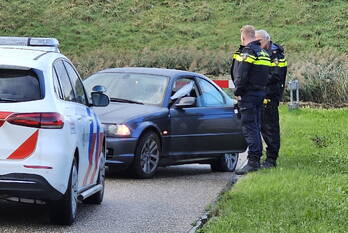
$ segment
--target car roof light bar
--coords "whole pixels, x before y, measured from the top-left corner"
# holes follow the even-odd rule
[[[58,48],[59,46],[59,42],[57,39],[53,38],[46,38],[18,37],[0,37],[0,45],[19,46],[29,46],[48,47],[53,47]]]

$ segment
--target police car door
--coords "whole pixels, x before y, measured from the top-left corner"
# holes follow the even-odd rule
[[[76,107],[76,114],[80,122],[83,137],[81,141],[82,149],[88,156],[88,163],[80,164],[80,166],[86,168],[86,173],[83,177],[83,174],[80,175],[80,180],[83,186],[95,184],[98,175],[99,167],[99,155],[102,143],[101,133],[101,125],[96,115],[88,106],[88,98],[81,80],[77,72],[73,66],[68,62],[64,61],[65,66],[69,75],[77,100],[78,104]]]
[[[78,182],[80,187],[87,185],[87,182],[85,182],[88,164],[88,137],[89,129],[88,127],[89,123],[89,119],[87,115],[86,97],[83,96],[82,91],[78,86],[79,85],[76,79],[77,78],[76,73],[74,75],[74,70],[69,63],[62,59],[58,59],[60,60],[55,61],[54,65],[63,97],[65,101],[64,106],[64,117],[66,121],[70,128],[70,132],[71,142],[75,142],[77,144],[71,145],[78,148],[79,156],[79,163]]]

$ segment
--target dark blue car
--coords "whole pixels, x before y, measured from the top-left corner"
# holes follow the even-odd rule
[[[150,68],[117,68],[100,71],[87,78],[84,82],[89,94],[94,86],[100,85],[106,87],[106,93],[110,98],[110,106],[95,109],[106,129],[107,151],[107,164],[110,170],[119,171],[126,168],[126,172],[140,178],[149,178],[153,176],[159,166],[195,163],[210,164],[213,171],[234,171],[238,158],[238,153],[246,151],[246,144],[241,131],[241,123],[235,111],[233,100],[208,78],[200,74],[177,70]]]

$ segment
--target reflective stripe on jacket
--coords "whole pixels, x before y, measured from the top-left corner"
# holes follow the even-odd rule
[[[267,85],[266,92],[266,98],[272,99],[280,101],[282,97],[285,85],[287,70],[287,61],[285,57],[283,48],[280,46],[271,42],[270,47],[270,48],[267,52],[269,53],[271,60],[272,67]]]
[[[251,91],[265,91],[272,64],[271,60],[268,53],[262,49],[261,49],[259,41],[254,41],[245,46],[241,46],[238,51],[233,54],[233,58],[231,70],[231,76],[236,86],[235,95],[238,96],[242,96],[246,94]]]

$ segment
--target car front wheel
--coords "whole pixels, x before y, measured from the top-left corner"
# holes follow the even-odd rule
[[[160,142],[159,138],[155,132],[149,131],[144,134],[140,139],[136,148],[135,158],[131,169],[134,175],[138,178],[151,178],[156,173],[159,163],[161,149]]]
[[[212,171],[217,172],[231,172],[235,171],[236,166],[237,166],[239,155],[238,153],[227,153],[225,154],[224,154],[217,160],[211,163],[211,167]]]

